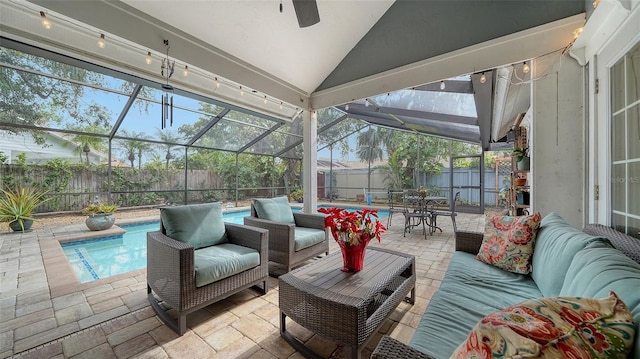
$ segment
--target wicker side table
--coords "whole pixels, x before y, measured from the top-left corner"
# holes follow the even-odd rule
[[[366,252],[364,268],[360,273],[346,273],[341,271],[342,265],[341,253],[336,252],[326,257],[279,277],[279,304],[281,315],[280,328],[281,336],[306,358],[319,358],[319,356],[307,347],[286,330],[286,316],[304,327],[324,337],[351,347],[353,358],[360,358],[362,349],[387,318],[403,300],[413,304],[415,297],[415,258],[411,255],[379,248],[369,247]]]

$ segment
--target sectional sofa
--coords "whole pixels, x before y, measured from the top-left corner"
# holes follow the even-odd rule
[[[628,334],[631,348],[628,358],[640,359],[640,263],[640,241],[603,226],[591,225],[584,228],[587,233],[570,226],[558,214],[552,213],[542,218],[534,245],[530,274],[516,274],[482,262],[476,259],[483,237],[482,233],[456,232],[456,249],[440,287],[431,300],[409,344],[404,344],[392,338],[384,336],[372,355],[372,358],[449,358],[462,342],[468,343],[472,329],[476,330],[481,320],[486,323],[491,314],[522,302],[540,298],[575,297],[606,299],[612,290],[625,305],[633,318],[633,323],[616,323],[627,327],[623,332]]]

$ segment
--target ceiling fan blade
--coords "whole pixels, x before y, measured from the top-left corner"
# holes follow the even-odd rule
[[[317,23],[321,20],[320,19],[318,10],[316,0],[292,0],[294,8],[298,21],[300,28],[311,26]]]

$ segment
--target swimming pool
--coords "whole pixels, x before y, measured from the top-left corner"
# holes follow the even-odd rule
[[[62,248],[80,282],[84,283],[144,268],[146,267],[146,232],[159,230],[159,221],[119,226],[127,232],[119,235],[61,243]],[[223,212],[224,221],[232,223],[242,224],[244,217],[250,215],[250,210]],[[384,218],[388,216],[388,210],[379,210],[379,218]],[[344,207],[349,210],[356,210],[361,209],[356,207]],[[298,207],[291,207],[294,212],[301,211]],[[330,206],[318,206],[321,208]]]

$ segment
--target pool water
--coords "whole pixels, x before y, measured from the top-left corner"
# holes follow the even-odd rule
[[[127,232],[121,235],[74,241],[60,244],[80,282],[84,283],[144,268],[146,267],[146,232],[159,230],[159,221],[119,226]],[[250,215],[249,209],[244,211],[224,212],[223,217],[226,222],[244,224],[243,218]],[[378,213],[380,219],[388,216],[388,211],[381,209]],[[348,210],[357,210],[361,208],[347,207]],[[301,208],[292,207],[293,212],[298,211]]]

